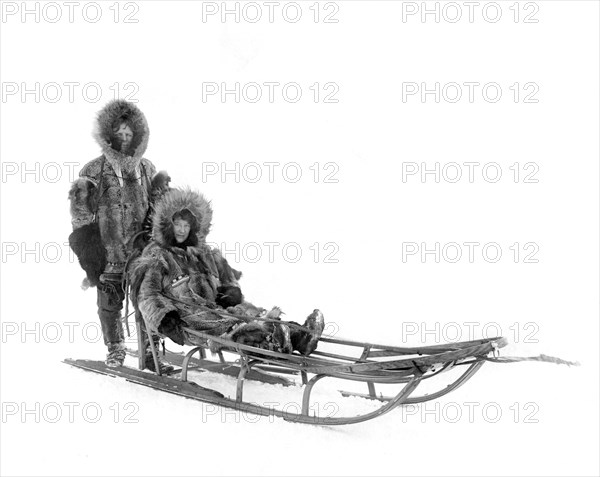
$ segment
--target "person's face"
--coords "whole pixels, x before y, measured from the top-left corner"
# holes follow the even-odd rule
[[[119,128],[119,130],[114,134],[120,144],[120,152],[125,152],[128,150],[133,138],[133,133],[131,129],[127,124],[123,123]]]
[[[180,218],[174,219],[174,227],[175,239],[178,243],[182,243],[186,241],[189,235],[191,227],[187,221]]]

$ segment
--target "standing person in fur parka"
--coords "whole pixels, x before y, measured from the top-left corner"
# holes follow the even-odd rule
[[[107,365],[113,367],[122,365],[125,358],[124,336],[121,318],[124,296],[121,282],[126,263],[132,251],[134,239],[140,233],[150,205],[149,199],[152,195],[152,178],[156,183],[156,170],[153,164],[143,156],[148,144],[149,130],[146,118],[136,105],[123,100],[110,101],[98,114],[93,135],[102,150],[102,155],[84,165],[70,190],[71,214],[73,231],[69,238],[69,242],[87,275],[84,286],[97,286],[97,303],[104,341],[108,348]]]
[[[182,346],[187,340],[182,327],[187,327],[246,344],[284,352],[296,350],[307,355],[315,349],[324,327],[323,314],[315,309],[302,327],[298,323],[279,321],[280,310],[276,307],[269,312],[244,300],[238,281],[242,274],[231,268],[218,249],[213,249],[206,244],[206,237],[211,227],[212,211],[210,204],[202,195],[190,190],[172,189],[155,206],[152,234],[153,242],[148,245],[140,258],[132,261],[130,268],[131,296],[134,304],[151,330],[167,336]]]

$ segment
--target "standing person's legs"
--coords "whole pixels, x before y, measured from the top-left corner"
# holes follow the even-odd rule
[[[98,313],[100,320],[103,334],[104,342],[108,349],[106,364],[110,367],[122,366],[126,355],[125,350],[124,336],[123,327],[121,321],[121,312],[125,296],[120,283],[108,283],[106,284],[99,284],[97,292],[97,299]]]

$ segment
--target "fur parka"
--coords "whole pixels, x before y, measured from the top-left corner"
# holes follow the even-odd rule
[[[243,301],[238,283],[241,273],[231,268],[218,249],[209,247],[206,243],[206,237],[210,229],[212,217],[212,209],[210,203],[200,194],[188,189],[172,189],[157,202],[153,216],[152,237],[153,241],[145,248],[141,256],[131,262],[129,269],[132,302],[141,313],[152,331],[157,331],[162,320],[167,313],[174,311],[192,328],[220,336],[239,320],[220,316],[217,311],[223,310],[223,296],[218,296],[225,290],[238,290],[240,299],[228,304],[233,306]],[[188,238],[184,243],[179,244],[175,241],[173,215],[183,211],[189,212],[194,218]]]
[[[79,178],[74,181],[69,192],[71,219],[73,231],[69,238],[70,245],[78,257],[91,285],[97,285],[101,272],[122,273],[133,246],[133,239],[141,230],[149,208],[152,193],[151,186],[156,170],[153,164],[143,157],[148,144],[149,130],[146,118],[135,104],[122,100],[115,100],[110,102],[98,113],[93,134],[102,151],[102,155],[86,164],[79,173]],[[128,151],[122,152],[113,148],[113,128],[120,122],[127,122],[134,134]]]

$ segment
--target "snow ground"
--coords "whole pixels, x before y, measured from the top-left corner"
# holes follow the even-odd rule
[[[578,368],[542,363],[486,364],[468,383],[446,396],[424,405],[403,407],[369,422],[341,427],[312,426],[287,422],[278,418],[257,416],[181,398],[120,380],[79,370],[60,362],[66,357],[101,359],[105,351],[101,343],[38,344],[25,347],[9,343],[3,344],[2,401],[17,403],[18,411],[3,421],[2,475],[255,475],[408,475],[510,475],[519,461],[519,471],[528,475],[590,475],[598,452],[594,429],[598,417],[597,396],[593,377],[599,375],[591,359],[594,353],[560,355],[566,359],[579,359],[584,365]],[[355,383],[334,382],[317,385],[313,400],[320,415],[354,415],[380,405],[360,398],[342,398],[337,389],[358,390]],[[298,409],[302,388],[246,382],[245,398],[250,401],[292,410]],[[235,379],[212,373],[194,373],[192,378],[200,384],[217,389],[227,395],[235,395]],[[501,355],[547,352],[547,346],[512,347]],[[19,365],[6,366],[6,357],[20,353]],[[85,310],[91,316],[95,310],[91,303]],[[135,366],[135,358],[127,357],[127,364]]]

